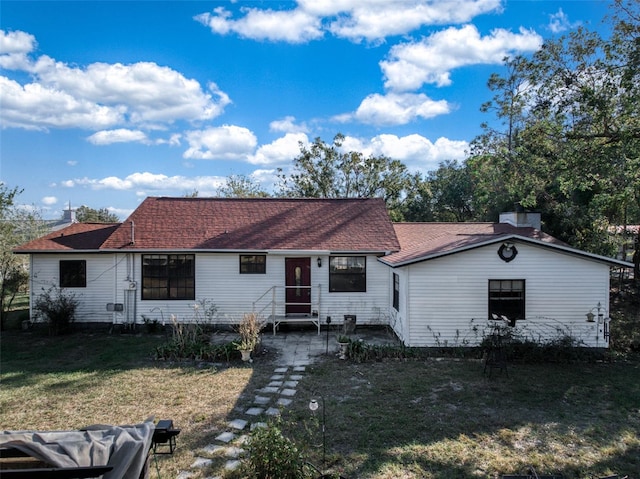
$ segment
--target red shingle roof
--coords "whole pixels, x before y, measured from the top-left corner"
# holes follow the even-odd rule
[[[517,227],[504,223],[395,223],[394,227],[401,246],[401,250],[386,257],[382,261],[393,266],[438,256],[479,245],[487,242],[498,241],[503,238],[515,235],[551,244],[567,246],[563,242],[534,228],[526,227]]]
[[[286,199],[184,198],[150,197],[145,200],[125,222],[113,229],[99,242],[94,239],[66,243],[67,249],[134,250],[319,250],[353,252],[375,252],[398,251],[399,245],[383,199]],[[22,252],[37,250],[47,251],[60,249],[58,236],[50,235],[18,249]],[[68,228],[55,234],[68,236],[71,232]]]
[[[89,223],[74,223],[63,229],[55,231],[45,236],[22,245],[14,250],[16,253],[24,253],[41,251],[46,252],[52,252],[74,250],[98,250],[105,241],[121,224]]]

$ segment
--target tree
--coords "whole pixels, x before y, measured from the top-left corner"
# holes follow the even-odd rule
[[[28,267],[23,258],[14,254],[13,249],[23,243],[43,235],[46,231],[46,227],[39,214],[34,210],[14,206],[15,198],[23,191],[17,188],[10,189],[0,182],[0,330],[5,329],[7,314],[16,296],[25,289],[28,283]]]
[[[330,198],[358,198],[383,197],[393,219],[398,216],[403,195],[410,181],[410,176],[405,165],[400,161],[381,156],[370,156],[365,158],[363,154],[355,151],[345,152],[342,148],[344,138],[343,134],[336,134],[332,144],[327,144],[318,137],[309,148],[300,142],[300,155],[294,159],[293,173],[287,175],[279,168],[279,196]]]
[[[428,181],[430,182],[432,195],[432,208],[434,220],[444,222],[462,222],[474,219],[473,198],[473,186],[471,176],[468,169],[456,161],[449,160],[440,164],[438,170],[428,173]]]
[[[402,203],[401,210],[402,221],[413,222],[423,222],[434,221],[433,204],[433,194],[431,188],[431,183],[420,174],[417,173],[410,177],[407,188],[406,195]]]
[[[468,162],[474,179],[477,209],[491,215],[505,203],[518,202],[524,206],[541,210],[546,230],[573,245],[596,253],[609,254],[613,253],[608,225],[640,221],[640,120],[637,114],[640,95],[640,7],[634,1],[618,0],[613,18],[612,35],[606,39],[582,27],[566,36],[547,43],[528,60],[521,57],[506,60],[507,74],[503,77],[492,75],[488,85],[495,94],[492,100],[483,106],[483,111],[495,113],[501,125],[501,130],[485,127],[485,133],[474,140],[472,154]]]
[[[260,184],[256,182],[251,178],[244,175],[231,175],[227,177],[224,185],[218,188],[218,192],[219,196],[233,198],[260,198],[267,197],[270,195],[261,188]]]
[[[109,212],[107,208],[95,209],[82,205],[76,211],[76,218],[78,222],[83,223],[118,223],[120,220],[117,215]]]

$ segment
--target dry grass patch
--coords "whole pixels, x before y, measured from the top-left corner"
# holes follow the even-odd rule
[[[193,461],[197,450],[212,442],[214,437],[225,429],[234,408],[247,389],[253,391],[254,370],[236,363],[202,367],[191,364],[182,365],[160,363],[150,360],[154,349],[164,338],[141,336],[74,335],[65,337],[47,338],[21,333],[2,333],[0,407],[2,411],[2,428],[8,430],[71,430],[94,424],[122,425],[140,423],[152,415],[157,419],[171,418],[182,431],[178,439],[178,450],[173,456],[160,456],[159,463],[163,477],[175,477],[179,470],[187,469]]]
[[[428,360],[380,362],[357,364],[335,360],[329,360],[310,369],[298,395],[323,394],[327,405],[328,467],[349,477],[366,479],[417,478],[435,479],[456,478],[493,478],[502,474],[523,472],[531,465],[539,472],[562,473],[568,479],[582,479],[616,473],[640,478],[640,382],[640,365],[636,362],[587,364],[511,365],[507,374],[486,378],[482,373],[482,362],[470,360]],[[294,423],[309,423],[307,437],[297,428],[291,431],[302,442],[317,444],[318,438],[309,419],[309,412],[302,407],[290,413]],[[313,460],[319,464],[320,457],[317,449],[310,449]]]
[[[444,359],[374,362],[361,364],[327,358],[307,368],[292,405],[284,410],[284,428],[316,465],[322,465],[320,414],[308,411],[308,400],[321,394],[326,403],[327,451],[326,469],[353,479],[436,479],[497,478],[500,474],[521,472],[531,465],[539,472],[561,473],[568,479],[586,479],[614,473],[640,479],[640,362],[510,365],[507,373],[485,378],[481,361]],[[179,471],[188,469],[197,454],[223,430],[229,420],[241,417],[257,389],[268,383],[274,366],[268,357],[261,357],[249,368],[238,362],[213,368],[152,362],[151,353],[164,339],[148,336],[75,335],[57,338],[40,337],[29,332],[2,335],[0,407],[4,429],[73,429],[96,423],[118,424],[137,423],[154,414],[158,419],[170,418],[182,429],[176,454],[159,458],[162,477],[176,477]],[[224,475],[224,457],[212,453],[215,466],[199,472],[199,477]]]

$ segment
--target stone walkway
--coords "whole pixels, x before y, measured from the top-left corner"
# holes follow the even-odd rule
[[[298,384],[303,378],[307,367],[313,362],[319,360],[325,353],[334,354],[338,352],[334,333],[327,342],[326,336],[307,332],[288,332],[275,335],[265,333],[262,338],[262,347],[276,351],[275,367],[268,383],[255,391],[253,401],[239,415],[249,419],[236,418],[228,422],[226,430],[215,437],[214,441],[197,452],[196,457],[189,470],[180,472],[177,479],[187,479],[197,476],[196,471],[212,464],[211,456],[222,456],[226,458],[225,468],[230,471],[238,467],[245,451],[242,447],[246,442],[249,432],[258,427],[265,427],[269,417],[278,416],[283,408],[287,407],[295,400]],[[394,343],[388,336],[383,337],[378,334],[358,335],[353,336],[364,340],[369,343]],[[220,479],[215,476],[206,479]],[[222,336],[220,340],[227,340]]]
[[[258,427],[264,427],[269,417],[279,416],[282,408],[289,406],[296,396],[298,383],[302,379],[307,366],[315,359],[326,351],[325,345],[319,345],[317,338],[310,338],[309,333],[292,333],[288,334],[270,335],[265,334],[262,340],[263,347],[277,349],[276,365],[269,383],[256,390],[252,403],[247,407],[242,416],[251,420],[236,418],[227,423],[227,430],[216,436],[214,442],[208,445],[198,452],[195,460],[191,465],[191,470],[179,472],[178,479],[186,479],[196,476],[194,470],[208,467],[214,461],[209,457],[222,455],[227,458],[225,467],[228,471],[238,468],[245,452],[242,446],[247,440],[249,432]]]

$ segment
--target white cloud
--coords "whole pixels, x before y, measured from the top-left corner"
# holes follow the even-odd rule
[[[117,216],[121,219],[126,218],[135,210],[131,209],[118,208],[110,206],[111,207],[107,207],[108,212]]]
[[[271,122],[269,126],[270,131],[274,132],[295,133],[308,133],[309,130],[305,124],[299,124],[299,125],[295,123],[295,117],[291,116],[287,116],[280,120],[276,120]]]
[[[273,189],[274,186],[278,180],[278,173],[276,169],[256,169],[248,176],[260,184],[261,188],[268,191]]]
[[[37,44],[34,36],[25,32],[17,31],[6,32],[5,30],[0,30],[0,68],[11,70],[18,70],[26,68],[29,64],[28,54],[34,50]]]
[[[146,172],[137,172],[122,178],[114,176],[98,179],[86,178],[79,178],[63,182],[62,186],[73,187],[86,187],[96,190],[135,191],[145,196],[150,192],[166,192],[175,195],[181,192],[197,190],[201,193],[212,194],[225,182],[224,178],[217,176],[201,176],[197,177],[171,176]]]
[[[258,148],[257,152],[248,159],[249,163],[263,165],[282,165],[290,162],[300,154],[300,142],[307,146],[309,142],[307,135],[303,133],[288,133],[283,137],[279,138],[269,144],[263,145]]]
[[[77,165],[78,163],[78,161],[76,160],[68,160],[66,163],[67,165],[72,167]]]
[[[366,2],[356,0],[342,3],[348,5],[348,10],[331,23],[328,28],[335,36],[356,41],[363,39],[370,41],[381,40],[389,36],[402,35],[420,28],[425,25],[436,25],[467,22],[478,15],[489,12],[501,9],[501,0],[480,0],[476,1],[462,0],[433,1],[415,0],[377,0]],[[315,0],[306,0],[310,5]]]
[[[426,119],[451,112],[451,108],[447,101],[443,100],[436,101],[432,100],[424,94],[400,93],[389,93],[385,95],[372,94],[365,98],[354,113],[341,115],[333,118],[337,121],[344,122],[354,120],[364,123],[378,126],[403,125],[420,118]]]
[[[371,42],[379,42],[392,35],[403,35],[427,25],[436,25],[466,22],[481,14],[501,10],[501,0],[449,0],[444,2],[435,0],[299,0],[295,9],[279,10],[251,8],[241,8],[241,18],[234,19],[232,12],[222,7],[215,8],[213,12],[197,15],[194,19],[209,27],[213,33],[224,35],[234,33],[242,37],[257,40],[282,41],[293,43],[302,43],[321,38],[326,31],[337,37],[356,42],[364,40]]]
[[[257,144],[257,138],[249,129],[242,127],[230,125],[226,125],[221,127],[213,127],[205,130],[191,131],[185,134],[189,147],[183,154],[183,158],[188,159],[219,160],[246,160],[248,156],[253,152]]]
[[[54,205],[58,202],[58,198],[54,196],[46,196],[41,199],[41,202],[45,205],[49,206]]]
[[[86,139],[94,145],[107,145],[115,143],[120,143],[139,142],[147,145],[149,142],[147,135],[143,132],[139,130],[118,129],[114,130],[105,130],[97,132]]]
[[[32,52],[37,44],[34,36],[28,33],[21,31],[13,31],[7,32],[4,30],[0,29],[0,55],[17,54],[24,54]]]
[[[561,7],[557,13],[551,14],[549,16],[549,22],[548,29],[553,33],[561,33],[568,30],[579,26],[582,23],[578,21],[574,22],[570,22],[568,17],[563,11]]]
[[[123,122],[124,118],[121,110],[101,105],[56,89],[33,83],[22,86],[16,81],[0,76],[0,105],[2,109],[0,120],[1,127],[17,127],[27,129],[70,128],[79,126],[90,129],[99,129],[107,127]]]
[[[468,65],[483,64],[501,64],[505,56],[538,50],[542,43],[542,37],[531,30],[521,29],[518,34],[502,29],[494,29],[489,36],[481,36],[475,25],[466,25],[460,28],[451,27],[445,30],[435,33],[421,41],[396,45],[390,50],[389,59],[379,62],[386,79],[385,86],[393,91],[406,91],[419,89],[423,84],[431,83],[441,87],[451,84],[450,74],[453,69]]]
[[[439,138],[434,142],[418,134],[413,134],[402,137],[389,134],[382,134],[367,140],[363,140],[352,137],[346,137],[342,149],[346,151],[360,151],[366,156],[383,156],[402,161],[409,169],[424,173],[437,169],[440,162],[447,160],[463,160],[470,145],[466,141],[458,140],[451,140],[443,137]]]
[[[211,13],[203,13],[193,18],[211,29],[213,33],[226,34],[233,32],[242,37],[249,38],[256,40],[283,41],[290,43],[303,43],[323,36],[320,19],[299,9],[286,11],[266,10],[261,10],[253,8],[243,8],[244,17],[237,20],[230,19],[231,13],[222,7],[218,7]]]
[[[0,55],[0,67],[15,69],[30,74],[30,83],[21,83],[0,75],[0,89],[3,113],[1,126],[31,129],[64,128],[80,128],[92,130],[112,129],[134,125],[139,128],[152,129],[164,128],[178,120],[199,121],[212,119],[220,115],[231,102],[227,94],[211,81],[204,89],[198,81],[186,77],[173,69],[150,62],[140,62],[132,64],[120,64],[94,63],[84,67],[72,66],[44,55],[32,60],[27,55],[35,46],[35,38],[23,32],[5,34],[3,30],[0,35],[0,45],[8,54]]]

